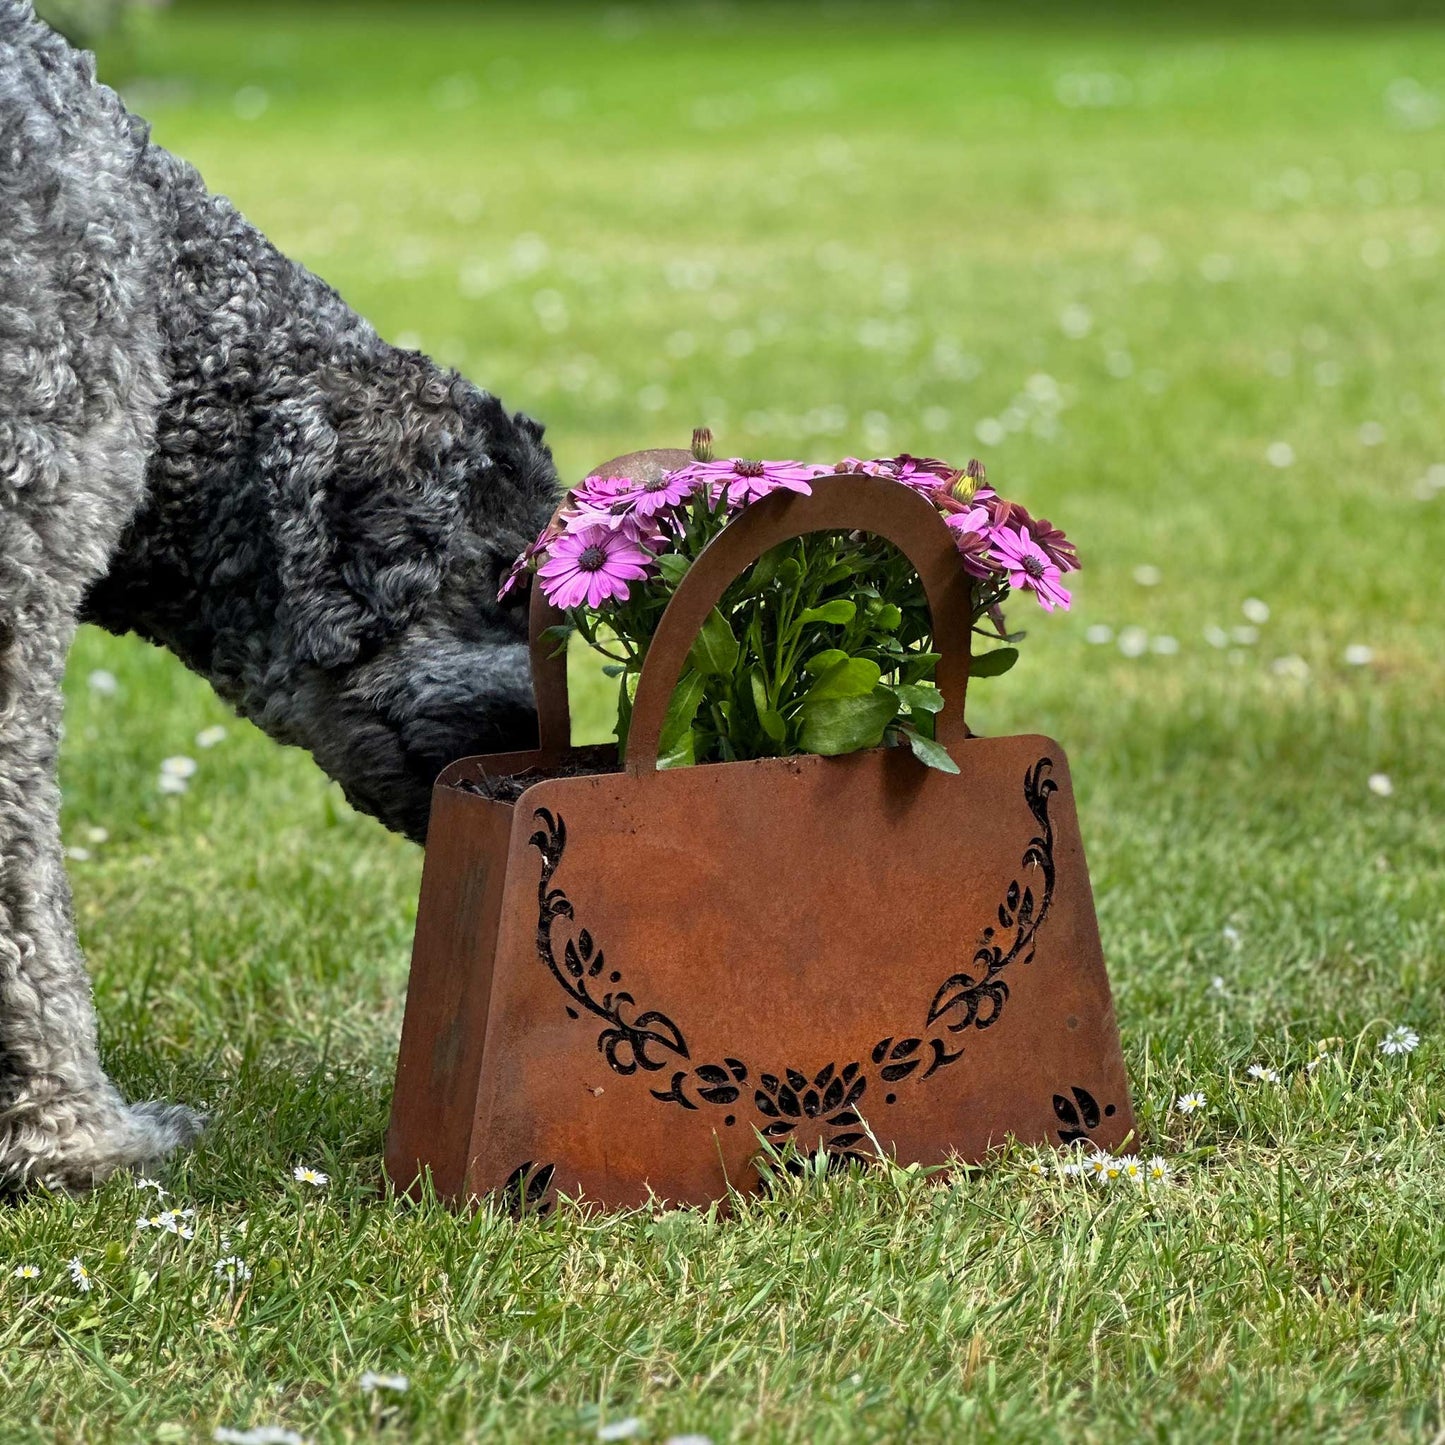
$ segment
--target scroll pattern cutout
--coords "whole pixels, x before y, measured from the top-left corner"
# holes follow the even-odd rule
[[[1049,912],[1055,886],[1054,835],[1048,803],[1059,786],[1050,775],[1054,762],[1045,756],[1024,775],[1023,798],[1038,827],[1022,854],[1021,867],[1037,874],[1036,879],[1012,879],[992,921],[982,930],[969,966],[949,976],[936,991],[917,1034],[891,1035],[876,1043],[866,1058],[806,1071],[793,1067],[755,1074],[736,1057],[694,1064],[682,1029],[660,1009],[640,1011],[632,994],[605,986],[622,980],[619,972],[606,973],[603,951],[584,927],[565,939],[559,961],[553,931],[559,918],[576,923],[573,903],[552,881],[566,847],[566,821],[543,808],[533,815],[540,826],[528,841],[542,855],[536,952],[570,1001],[566,1011],[575,1018],[586,1012],[605,1024],[596,1041],[610,1068],[620,1075],[671,1070],[668,1087],[649,1090],[656,1099],[693,1111],[703,1108],[729,1109],[724,1125],[736,1123],[735,1107],[750,1109],[763,1136],[778,1145],[807,1124],[823,1131],[823,1147],[841,1163],[866,1156],[858,1151],[867,1139],[859,1107],[866,1093],[884,1088],[884,1104],[897,1102],[891,1086],[922,1083],[964,1056],[959,1034],[997,1024],[1010,995],[1005,971],[1033,961],[1037,935]]]

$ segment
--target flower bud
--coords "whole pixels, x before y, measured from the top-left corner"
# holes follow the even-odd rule
[[[947,489],[948,496],[958,502],[965,504],[972,502],[978,488],[978,481],[965,469],[955,474],[948,484]]]
[[[710,428],[704,427],[694,428],[692,438],[691,451],[695,460],[699,462],[709,462],[714,458],[713,443],[713,436]]]

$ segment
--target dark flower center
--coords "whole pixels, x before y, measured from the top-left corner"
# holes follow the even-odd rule
[[[652,479],[644,483],[643,490],[650,493],[653,493],[665,490],[668,485],[668,477],[663,475]]]
[[[747,478],[758,478],[765,476],[765,468],[763,462],[756,460],[740,460],[735,463],[734,471],[737,475]]]
[[[577,564],[580,570],[595,572],[602,569],[606,559],[606,555],[602,547],[595,544],[586,548],[578,555]]]
[[[1022,560],[1022,568],[1028,576],[1036,580],[1042,579],[1045,574],[1045,565],[1039,558],[1033,555],[1027,555]]]

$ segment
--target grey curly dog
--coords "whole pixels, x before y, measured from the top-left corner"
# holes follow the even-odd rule
[[[520,609],[495,603],[500,572],[551,514],[557,480],[540,426],[417,353],[389,346],[324,283],[281,255],[190,167],[149,141],[147,127],[94,79],[93,63],[36,20],[28,2],[0,0],[0,1187],[85,1188],[119,1168],[149,1163],[197,1135],[199,1118],[180,1105],[124,1102],[101,1068],[89,980],[77,942],[58,826],[62,670],[78,619],[164,644],[274,739],[308,749],[357,807],[421,842],[431,781],[445,762],[468,753],[529,745],[536,729]]]

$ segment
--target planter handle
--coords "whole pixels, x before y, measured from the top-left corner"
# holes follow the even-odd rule
[[[929,500],[890,479],[857,474],[841,474],[816,478],[811,497],[781,490],[745,509],[702,551],[669,601],[648,650],[635,698],[625,760],[629,774],[655,770],[665,714],[699,630],[729,584],[766,551],[796,537],[818,531],[863,531],[891,542],[915,566],[932,613],[937,682],[947,704],[937,716],[937,741],[951,747],[969,737],[963,707],[970,664],[972,619],[972,581],[961,565],[952,534]]]

